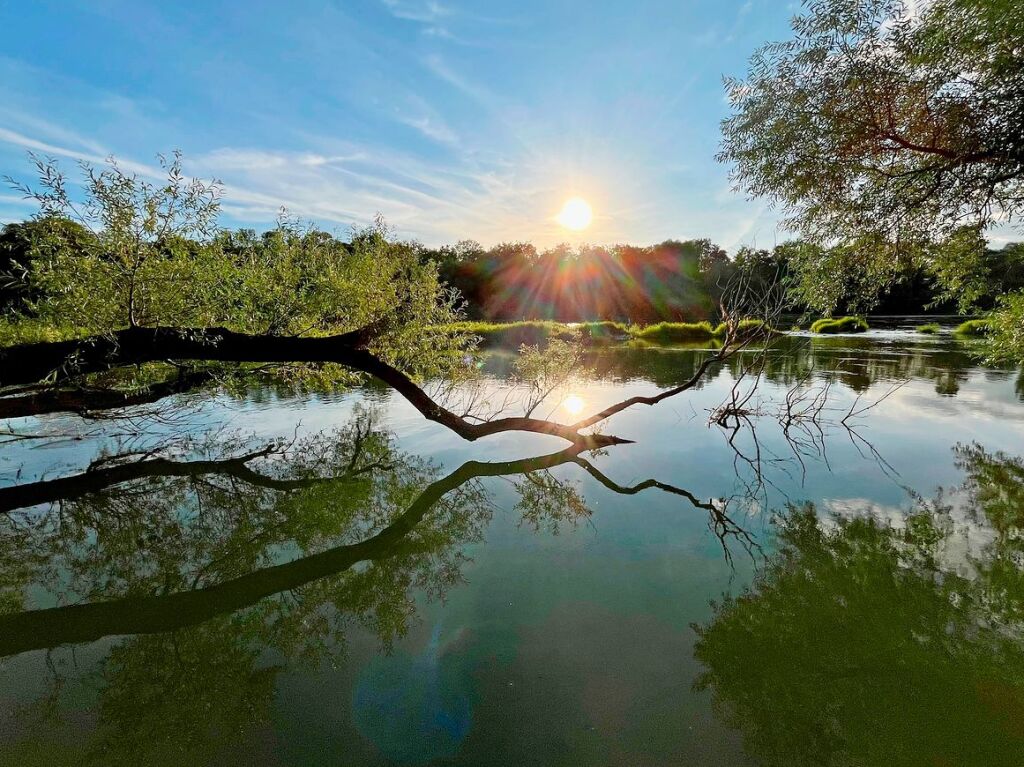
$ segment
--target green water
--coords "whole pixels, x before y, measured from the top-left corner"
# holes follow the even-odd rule
[[[0,487],[24,486],[0,501],[0,764],[23,765],[507,765],[1018,765],[1024,763],[1024,387],[1019,371],[980,368],[969,346],[950,338],[883,330],[858,337],[790,338],[770,357],[740,423],[708,424],[739,376],[743,359],[714,368],[701,387],[651,407],[640,405],[612,417],[602,430],[635,442],[577,456],[556,438],[513,433],[465,443],[378,386],[329,397],[266,391],[186,399],[169,420],[128,420],[102,427],[66,418],[19,424],[29,431],[80,429],[85,439],[0,447]],[[708,351],[657,347],[607,349],[591,355],[591,372],[535,413],[571,422],[564,395],[576,395],[585,414],[628,397],[653,394],[686,380]],[[818,419],[779,420],[786,392],[801,381],[812,398],[828,388]],[[491,404],[506,401],[509,357],[496,352],[487,363]],[[145,452],[158,444],[173,461],[156,464]]]

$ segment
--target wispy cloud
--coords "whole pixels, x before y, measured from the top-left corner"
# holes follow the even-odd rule
[[[449,16],[453,13],[451,9],[431,0],[424,2],[411,2],[407,0],[381,0],[386,9],[396,18],[424,23],[434,23]]]
[[[741,30],[745,20],[751,13],[754,7],[753,0],[747,0],[737,11],[732,24],[725,28],[717,23],[713,24],[693,38],[695,44],[704,47],[711,47],[735,42],[737,36]]]
[[[23,150],[98,163],[113,152],[126,169],[154,179],[162,176],[150,153],[175,146],[184,148],[187,173],[225,181],[224,225],[272,226],[280,206],[327,228],[368,223],[378,211],[404,236],[435,244],[469,237],[488,244],[515,238],[551,246],[568,235],[552,220],[566,197],[581,194],[595,206],[595,222],[583,236],[594,242],[654,242],[671,237],[709,236],[726,245],[771,226],[768,215],[741,199],[713,197],[726,172],[713,164],[701,130],[717,131],[718,76],[705,73],[706,50],[667,66],[662,50],[677,51],[679,40],[648,23],[649,38],[638,46],[635,36],[647,22],[634,16],[630,30],[613,28],[597,14],[581,19],[562,3],[520,7],[521,18],[490,18],[463,0],[377,0],[377,14],[358,13],[339,4],[310,0],[301,14],[269,13],[246,19],[252,36],[223,37],[215,31],[181,43],[183,52],[203,66],[139,73],[132,78],[94,72],[51,53],[44,68],[0,59],[0,161],[3,171],[24,179],[32,174]],[[730,11],[691,14],[696,19],[721,19],[722,28],[756,13],[737,0]],[[21,215],[26,208],[0,199],[0,215]],[[266,67],[267,53],[280,51],[274,67]],[[161,44],[148,38],[139,48]]]
[[[109,152],[96,153],[91,150],[84,150],[60,145],[39,140],[5,128],[0,127],[0,143],[7,143],[31,152],[55,158],[67,158],[81,161],[92,164],[98,164],[106,162],[110,156]],[[118,164],[126,171],[150,178],[160,178],[165,175],[159,167],[127,160],[119,159]],[[90,144],[91,147],[98,146]]]
[[[393,17],[405,21],[417,23],[423,26],[422,32],[426,35],[441,38],[455,40],[454,36],[445,24],[453,15],[452,9],[432,0],[421,2],[414,0],[380,0],[384,6]]]
[[[399,120],[407,125],[414,128],[425,136],[435,141],[447,144],[454,144],[458,142],[458,138],[454,131],[441,121],[427,116],[420,117],[403,117]]]

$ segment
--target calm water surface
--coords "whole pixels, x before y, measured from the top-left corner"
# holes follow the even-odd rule
[[[469,444],[417,415],[401,398],[375,387],[330,397],[254,391],[243,397],[192,398],[166,423],[144,423],[144,436],[116,438],[139,424],[85,425],[87,438],[56,443],[29,441],[0,448],[0,488],[23,484],[34,492],[0,497],[0,763],[16,765],[564,764],[569,765],[1018,765],[1024,763],[1024,390],[1019,371],[982,369],[962,342],[899,331],[873,331],[863,337],[790,338],[770,357],[741,424],[709,425],[709,415],[729,396],[741,363],[721,365],[698,390],[614,416],[601,430],[636,442],[577,457],[559,439],[511,433]],[[592,371],[537,412],[564,421],[634,395],[650,395],[684,381],[708,351],[654,347],[605,349],[590,359]],[[828,389],[819,418],[779,423],[786,392],[802,380],[809,395],[793,406],[799,411]],[[504,399],[510,357],[494,352],[487,363],[492,401]],[[29,432],[82,425],[56,418],[22,425]],[[155,463],[144,451],[168,444],[171,462]]]

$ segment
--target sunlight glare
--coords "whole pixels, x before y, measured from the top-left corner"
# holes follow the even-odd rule
[[[575,231],[580,231],[588,227],[592,221],[593,215],[591,207],[587,201],[579,197],[573,197],[566,200],[556,220],[565,228]]]
[[[571,415],[577,415],[581,413],[585,405],[584,399],[574,394],[566,397],[562,404],[565,410]]]

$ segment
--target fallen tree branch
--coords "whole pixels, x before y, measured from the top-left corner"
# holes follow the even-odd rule
[[[289,337],[243,334],[223,328],[188,328],[155,327],[125,329],[112,334],[70,341],[27,344],[0,349],[0,387],[21,385],[46,380],[58,382],[74,376],[99,372],[120,366],[167,360],[239,362],[333,362],[370,375],[393,388],[429,420],[439,423],[470,442],[497,433],[519,431],[548,434],[593,448],[631,441],[612,436],[584,435],[579,432],[637,403],[653,404],[693,387],[711,364],[722,360],[742,347],[726,345],[703,363],[695,374],[685,384],[653,397],[636,397],[608,408],[593,416],[569,425],[532,417],[506,417],[483,422],[471,422],[440,405],[406,374],[386,362],[366,348],[373,336],[365,329],[324,337]]]

